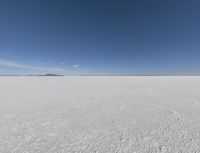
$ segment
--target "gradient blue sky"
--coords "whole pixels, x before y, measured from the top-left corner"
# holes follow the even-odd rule
[[[200,0],[100,0],[0,0],[0,74],[34,74],[51,73],[74,74],[121,74],[125,75],[130,74],[200,74]]]

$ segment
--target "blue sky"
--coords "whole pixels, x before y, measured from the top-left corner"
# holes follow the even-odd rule
[[[77,0],[0,0],[0,74],[41,74],[46,73],[79,74],[113,74],[118,75],[141,74],[200,74],[200,19],[200,1],[196,0],[167,0],[165,1],[157,0]]]

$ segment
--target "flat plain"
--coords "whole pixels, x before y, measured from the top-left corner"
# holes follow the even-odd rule
[[[196,76],[68,76],[64,77],[0,77],[0,153],[200,153],[200,77]]]

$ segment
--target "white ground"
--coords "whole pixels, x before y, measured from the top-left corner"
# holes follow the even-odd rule
[[[166,77],[161,77],[0,77],[0,153],[154,153],[158,152],[165,153],[200,153],[200,77]]]

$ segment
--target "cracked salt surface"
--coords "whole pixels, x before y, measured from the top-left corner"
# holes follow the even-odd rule
[[[0,77],[0,153],[104,153],[170,153],[174,152],[189,153],[196,153],[200,152],[200,77],[156,77],[158,76],[150,77],[104,77],[99,77]]]

